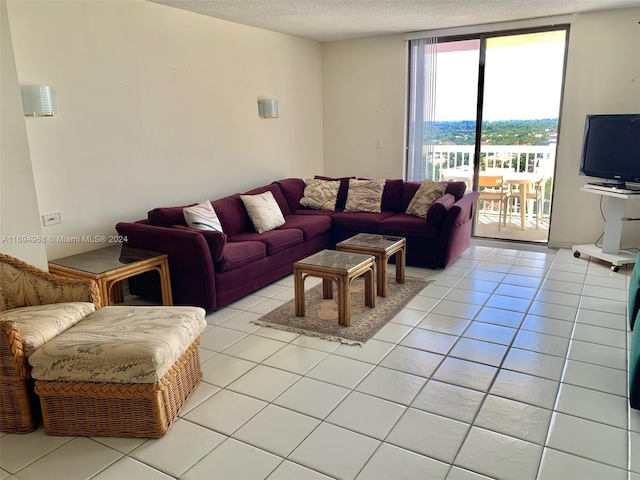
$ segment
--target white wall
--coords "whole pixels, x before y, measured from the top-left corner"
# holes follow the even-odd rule
[[[405,126],[407,48],[403,35],[387,36],[322,44],[323,68],[325,174],[332,176],[352,175],[375,178],[403,178]],[[381,140],[381,148],[376,148],[376,138]]]
[[[586,115],[598,113],[640,113],[640,8],[634,8],[587,14],[575,15],[570,34],[566,78],[556,165],[556,180],[549,245],[569,247],[573,244],[593,243],[603,233],[604,225],[600,212],[601,196],[583,192],[578,189],[591,179],[579,176],[579,167]],[[640,222],[626,222],[623,227],[622,247],[640,247]],[[640,217],[640,202],[627,201],[627,216]],[[607,200],[603,199],[603,209],[606,213]]]
[[[217,197],[256,186],[283,176],[356,175],[383,178],[402,178],[404,158],[406,85],[406,47],[402,34],[323,44],[230,23],[140,0],[118,1],[8,0],[8,9],[18,77],[21,83],[46,83],[57,87],[59,114],[53,118],[26,120],[40,214],[61,211],[63,224],[43,229],[46,234],[75,236],[113,233],[116,221],[143,218],[149,208]],[[587,179],[577,174],[585,114],[590,113],[640,111],[639,8],[576,15],[571,29],[550,241],[551,247],[593,242],[604,229],[598,207],[599,197],[578,191]],[[281,119],[263,120],[257,117],[257,97],[263,95],[279,98]],[[100,245],[47,244],[49,259],[96,247]],[[638,247],[640,223],[624,225],[623,246]],[[640,216],[637,207],[630,206],[626,215]],[[382,148],[376,149],[375,138],[381,138]]]
[[[27,119],[27,130],[40,213],[61,212],[62,224],[42,228],[48,236],[114,235],[116,222],[143,219],[150,208],[193,202],[239,192],[288,176],[304,177],[323,172],[321,62],[320,43],[227,22],[141,0],[78,1],[46,0],[8,0],[8,10],[19,83],[52,84],[57,92],[58,114],[52,118]],[[92,244],[49,243],[46,250],[50,259],[104,246]],[[280,119],[267,120],[258,117],[257,98],[263,96],[279,99]]]
[[[34,182],[26,130],[11,39],[9,24],[7,20],[7,6],[5,0],[0,0],[0,178],[0,251],[47,271],[47,260],[44,243],[38,242],[42,237],[42,229],[39,222],[37,197]]]
[[[579,176],[579,160],[586,113],[640,113],[640,27],[640,8],[575,15],[570,34],[567,71],[561,123],[561,135],[558,147],[553,211],[549,246],[563,247],[595,241],[603,231],[604,225],[599,212],[599,196],[580,192],[579,188],[589,179]],[[406,92],[406,47],[402,36],[387,36],[323,44],[323,62],[325,173],[332,176],[355,175],[384,178],[402,176],[404,158],[402,149],[404,140]],[[624,225],[622,247],[640,247],[640,222],[631,222]],[[630,202],[626,215],[640,217],[639,207]],[[382,138],[383,149],[375,150],[375,137]]]

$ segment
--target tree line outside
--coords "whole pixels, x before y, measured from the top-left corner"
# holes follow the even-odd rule
[[[518,120],[484,121],[482,125],[482,145],[513,145],[542,146],[556,143],[558,119],[553,117],[548,119]],[[425,139],[432,137],[431,145],[475,145],[475,131],[476,121],[461,121],[450,121],[432,122],[429,128],[425,128]],[[441,164],[442,156],[437,165],[431,165],[424,172],[433,171],[435,178],[439,178],[440,168],[452,168],[456,166],[455,153],[448,154],[447,162]],[[512,166],[515,160],[518,164],[517,171],[530,171],[531,166],[526,154],[515,154],[509,159]],[[551,178],[544,183],[545,198],[549,197],[551,186]],[[480,158],[481,170],[486,169],[486,153],[481,153]],[[466,153],[464,157],[466,165],[470,163],[470,156]],[[543,205],[544,213],[546,213],[547,205]],[[422,158],[425,163],[429,163],[426,158]]]
[[[558,118],[548,119],[518,120],[484,121],[482,125],[482,133],[481,144],[486,145],[546,145],[556,141]],[[436,145],[475,145],[475,133],[476,121],[460,121],[450,121],[432,122],[425,132],[425,141],[431,136],[431,141],[424,142]]]

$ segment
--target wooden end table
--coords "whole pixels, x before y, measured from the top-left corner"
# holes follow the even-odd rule
[[[116,303],[123,300],[122,295],[122,290],[113,290],[114,286],[123,280],[145,272],[154,271],[159,272],[163,305],[168,306],[173,305],[172,295],[167,254],[119,245],[99,249],[53,260],[49,262],[49,271],[54,274],[68,277],[93,279],[98,284],[102,306],[111,305],[112,292]]]
[[[349,326],[350,322],[351,284],[352,280],[362,275],[365,277],[365,306],[375,307],[375,260],[373,256],[369,255],[328,250],[324,250],[294,263],[294,270],[295,314],[299,316],[305,316],[305,296],[304,281],[309,276],[322,278],[323,284],[323,299],[333,299],[333,283],[337,283],[338,305],[338,321],[340,325]]]
[[[405,279],[406,245],[406,239],[402,237],[388,236],[384,235],[361,233],[337,244],[335,248],[339,251],[365,254],[374,256],[376,260],[377,280],[377,294],[382,297],[387,297],[387,267],[389,258],[396,254],[396,283],[404,283]]]

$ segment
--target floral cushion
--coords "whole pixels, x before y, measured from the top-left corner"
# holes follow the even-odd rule
[[[41,305],[12,309],[0,313],[0,322],[11,321],[17,324],[22,337],[25,355],[28,357],[38,348],[73,326],[95,311],[95,307],[92,303],[82,302],[68,302],[55,304]]]
[[[116,306],[102,308],[72,328],[48,342],[34,352],[29,359],[32,369],[31,376],[37,380],[130,383],[157,383],[171,368],[187,349],[200,335],[206,326],[204,309],[197,307],[136,307]]]
[[[255,229],[259,233],[263,233],[274,229],[284,224],[285,220],[281,210],[271,191],[267,191],[263,193],[254,195],[239,195],[253,224]]]
[[[348,193],[344,211],[347,212],[362,212],[377,213],[381,212],[382,196],[385,184],[385,180],[368,180],[350,179]]]
[[[425,218],[430,207],[435,201],[443,195],[446,189],[446,184],[429,180],[424,180],[421,184],[408,206],[405,213],[412,215]]]
[[[210,201],[208,199],[198,204],[183,208],[183,214],[187,225],[192,228],[201,230],[222,232],[223,230],[221,223]]]
[[[299,205],[318,210],[335,211],[338,194],[340,187],[340,181],[332,181],[317,179],[309,179],[305,181],[304,195],[300,201]]]
[[[85,302],[92,297],[89,285],[63,283],[59,283],[8,263],[0,262],[0,295],[3,299],[4,309],[9,310],[29,306],[69,302]]]

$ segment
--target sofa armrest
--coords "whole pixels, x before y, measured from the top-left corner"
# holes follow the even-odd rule
[[[72,278],[51,274],[14,257],[0,253],[0,305],[4,305],[4,309],[10,309],[31,306],[70,302],[89,302],[94,304],[96,308],[100,308],[100,295],[96,282],[90,279]]]
[[[221,232],[210,230],[199,230],[179,225],[174,225],[173,228],[186,229],[199,234],[203,236],[209,247],[213,262],[219,262],[222,258],[224,247],[227,242],[227,235]]]
[[[448,209],[447,213],[440,227],[438,245],[438,257],[443,260],[439,267],[444,268],[456,258],[470,245],[472,227],[478,201],[479,192],[468,192]]]
[[[463,197],[453,204],[451,208],[449,209],[445,218],[445,222],[449,223],[453,226],[459,226],[473,220],[478,200],[479,194],[478,192],[468,192]]]
[[[213,260],[210,249],[203,235],[194,229],[184,228],[169,228],[150,225],[145,221],[131,223],[123,222],[118,223],[115,227],[119,234],[127,238],[126,246],[156,251],[168,254],[173,297],[176,304],[199,306],[210,312],[216,309],[215,280]]]
[[[426,216],[426,220],[429,225],[437,226],[441,224],[447,214],[448,210],[455,204],[455,197],[451,194],[444,194],[433,203],[429,208]]]

